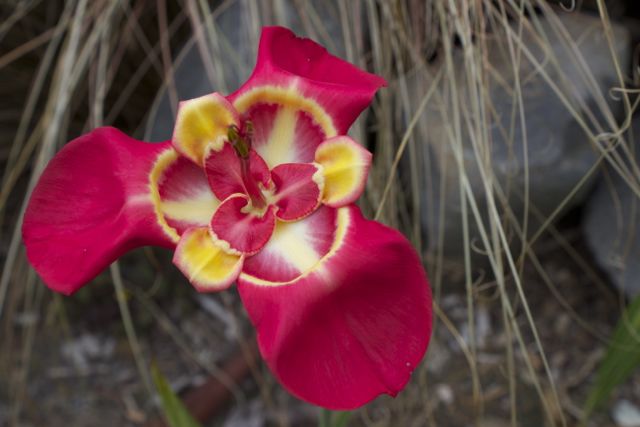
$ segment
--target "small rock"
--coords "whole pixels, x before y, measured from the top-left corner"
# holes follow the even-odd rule
[[[147,418],[145,413],[139,406],[132,395],[129,393],[123,393],[121,397],[125,407],[125,417],[130,421],[135,424],[141,424],[145,422]]]
[[[222,322],[225,326],[225,337],[231,340],[238,338],[239,333],[239,326],[235,317],[213,297],[205,295],[199,294],[196,298],[199,304],[206,312]]]
[[[640,427],[640,408],[630,402],[626,400],[619,400],[615,405],[612,411],[612,416],[617,426],[622,427]]]
[[[451,359],[451,353],[447,349],[439,340],[435,339],[430,343],[426,358],[426,365],[428,370],[433,374],[441,374],[443,370]]]
[[[454,401],[454,396],[452,388],[446,384],[437,384],[435,390],[436,394],[440,401],[447,405],[451,405]]]
[[[72,362],[75,367],[80,370],[88,370],[92,359],[105,359],[110,357],[113,353],[116,344],[114,338],[104,338],[85,333],[76,338],[63,344],[61,350],[63,356]]]
[[[487,343],[487,339],[491,334],[492,332],[490,315],[488,309],[483,305],[478,305],[475,309],[475,343],[478,348],[484,348]],[[468,344],[470,343],[470,336],[469,323],[465,322],[461,329],[461,334],[465,342]]]
[[[232,409],[222,427],[263,427],[266,423],[264,412],[261,401],[256,399],[248,403],[250,404],[235,407]]]

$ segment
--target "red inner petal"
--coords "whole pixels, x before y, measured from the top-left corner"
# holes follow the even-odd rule
[[[225,143],[220,151],[211,150],[205,159],[205,168],[207,176],[211,189],[218,199],[223,200],[235,193],[245,193],[242,171],[241,161],[231,143]]]
[[[257,201],[263,198],[261,190],[257,185],[261,183],[264,188],[270,187],[271,183],[269,168],[259,154],[251,149],[248,158],[242,159],[230,143],[225,143],[220,151],[211,151],[205,159],[206,174],[211,189],[218,199],[223,200],[234,194],[240,193],[248,195],[252,199]]]
[[[271,187],[271,176],[268,165],[266,163],[263,159],[256,151],[252,149],[249,154],[249,171],[251,179],[255,182],[261,184],[265,189]]]
[[[227,242],[233,250],[250,255],[260,251],[269,240],[274,230],[276,221],[273,206],[266,206],[260,214],[251,209],[250,199],[245,194],[235,194],[223,201],[214,214],[210,224],[211,230],[219,239]]]
[[[321,180],[318,169],[315,165],[307,163],[305,164],[292,163],[279,165],[271,171],[271,175],[276,188],[275,203],[279,208],[276,214],[278,218],[284,221],[291,221],[298,220],[312,213],[318,206],[322,195]]]

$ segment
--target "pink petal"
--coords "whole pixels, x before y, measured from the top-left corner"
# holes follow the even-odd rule
[[[257,330],[261,353],[278,379],[291,393],[304,400],[331,409],[352,409],[363,405],[383,392],[394,396],[404,387],[426,351],[431,331],[431,296],[427,280],[418,255],[405,238],[398,232],[381,224],[363,218],[357,207],[352,205],[337,210],[335,236],[331,248],[318,263],[298,277],[288,282],[273,282],[247,274],[246,267],[238,280],[239,291],[249,315]],[[291,260],[299,255],[289,254]]]
[[[387,84],[383,78],[363,71],[350,63],[330,54],[325,48],[310,39],[297,37],[291,30],[281,27],[265,27],[262,31],[256,66],[250,78],[240,89],[228,98],[234,105],[238,103],[243,106],[246,101],[239,99],[253,89],[266,86],[275,86],[287,88],[295,85],[304,96],[316,102],[329,114],[338,133],[345,134],[351,124],[368,105],[378,89]]]
[[[53,290],[66,294],[75,292],[121,255],[131,249],[145,245],[174,246],[173,236],[159,223],[150,189],[150,174],[158,158],[165,153],[173,151],[169,143],[150,144],[135,140],[112,128],[99,128],[70,142],[51,160],[33,191],[24,218],[22,230],[28,258],[45,283]]]
[[[246,259],[243,269],[243,273],[270,281],[279,282],[284,282],[293,280],[317,264],[328,252],[334,239],[337,218],[336,214],[337,210],[321,206],[317,210],[307,217],[300,221],[292,222],[277,221],[272,237],[260,252]]]
[[[205,167],[208,180],[211,189],[218,199],[223,200],[235,193],[242,193],[258,197],[261,191],[256,185],[258,183],[262,184],[266,189],[270,184],[270,175],[269,168],[261,157],[254,150],[250,150],[248,162],[249,166],[248,175],[248,179],[244,178],[242,161],[230,143],[225,143],[219,151],[211,150],[205,159]]]
[[[279,27],[267,27],[263,29],[256,66],[251,77],[239,90],[228,97],[238,112],[253,122],[255,130],[254,146],[272,168],[281,163],[303,163],[312,162],[315,149],[322,141],[339,134],[345,134],[355,119],[369,104],[378,88],[387,84],[384,79],[361,70],[351,64],[328,53],[325,48],[308,39],[298,38],[290,30]]]
[[[324,183],[321,170],[318,166],[308,163],[306,164],[295,163],[291,164],[282,164],[273,169],[271,172],[272,179],[275,185],[276,192],[274,198],[275,204],[278,208],[276,215],[281,221],[296,221],[309,215],[319,206]]]
[[[173,237],[176,242],[186,229],[197,227],[207,227],[214,213],[220,202],[211,191],[204,170],[188,159],[171,150],[162,156],[156,164],[151,175],[152,193],[155,197],[158,210],[165,222],[165,227]]]
[[[254,130],[252,141],[252,145],[271,169],[282,163],[307,163],[313,161],[315,151],[318,145],[330,135],[335,134],[335,129],[328,125],[322,128],[311,115],[312,113],[304,110],[302,106],[295,106],[294,97],[298,96],[294,91],[290,91],[290,99],[282,102],[289,102],[289,104],[282,104],[281,100],[275,99],[273,103],[259,102],[252,105],[246,112],[244,116],[253,124]],[[317,115],[323,115],[323,112],[316,112]]]
[[[243,194],[235,194],[223,201],[214,214],[210,225],[213,236],[229,245],[231,250],[243,254],[251,255],[259,251],[267,242],[271,236],[275,227],[274,206],[267,206],[261,209],[252,207],[249,197]]]

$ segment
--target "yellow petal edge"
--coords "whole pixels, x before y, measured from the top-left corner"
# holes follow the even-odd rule
[[[338,136],[325,141],[318,146],[315,155],[315,162],[323,166],[324,175],[323,203],[333,207],[340,207],[354,202],[361,194],[364,189],[372,157],[371,153],[347,136]]]
[[[240,273],[244,262],[244,255],[231,254],[225,251],[222,247],[218,246],[206,227],[189,229],[182,236],[174,254],[173,262],[183,273],[199,292],[212,292],[226,289],[234,282]]]
[[[176,150],[196,163],[202,165],[207,152],[211,149],[219,151],[227,137],[230,125],[239,126],[239,117],[237,112],[231,104],[221,95],[217,93],[204,96],[180,103],[173,135],[172,142]]]

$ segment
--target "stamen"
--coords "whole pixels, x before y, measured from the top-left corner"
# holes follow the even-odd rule
[[[248,141],[242,134],[239,128],[235,125],[231,125],[228,129],[228,139],[236,151],[240,158],[244,159],[248,157],[250,146],[250,140]]]
[[[235,125],[228,126],[228,139],[234,148],[240,158],[242,167],[242,174],[243,180],[247,194],[250,197],[252,206],[258,209],[264,208],[267,204],[264,196],[256,181],[251,177],[250,170],[250,158],[251,140],[253,132],[253,123],[247,119],[243,124],[242,130]]]

